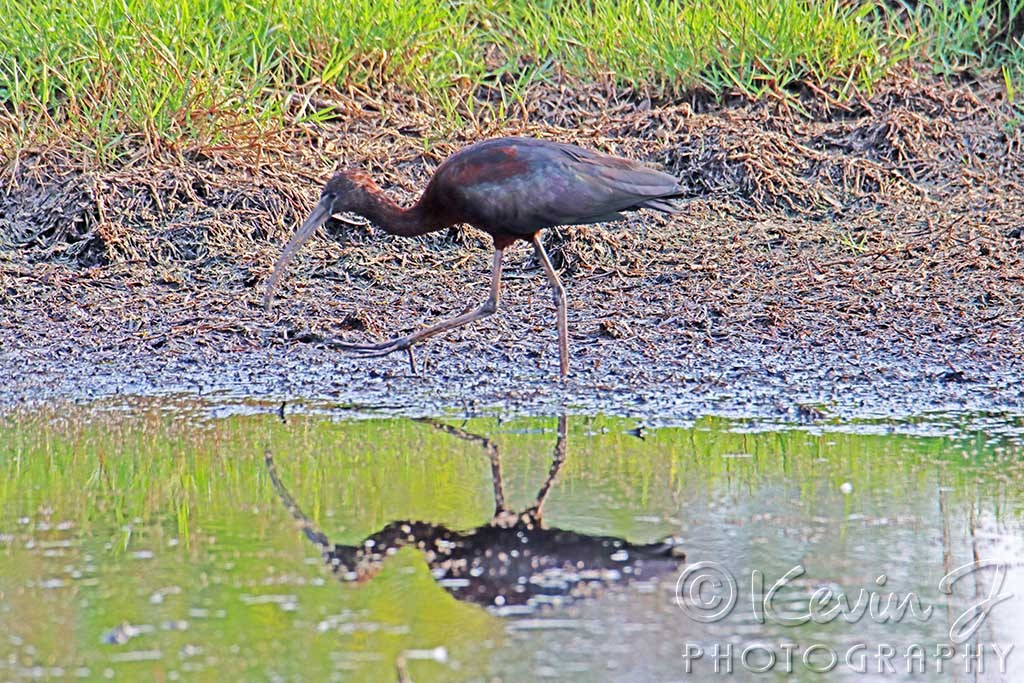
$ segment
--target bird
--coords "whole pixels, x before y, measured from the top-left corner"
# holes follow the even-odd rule
[[[270,312],[275,288],[300,247],[333,215],[351,212],[360,215],[392,236],[416,237],[466,223],[490,235],[494,248],[488,298],[478,307],[409,334],[378,343],[362,344],[339,342],[335,346],[363,357],[377,357],[406,349],[412,362],[412,346],[433,336],[492,315],[497,311],[500,299],[503,252],[517,241],[530,242],[552,288],[556,314],[560,378],[566,378],[570,368],[565,290],[539,236],[542,230],[556,226],[613,222],[625,218],[623,212],[648,209],[671,214],[679,208],[671,200],[683,197],[684,189],[676,177],[637,162],[566,143],[527,137],[502,137],[476,142],[456,152],[439,165],[418,200],[410,207],[398,206],[362,169],[339,170],[323,187],[318,203],[286,244],[267,282],[263,303],[265,310]]]

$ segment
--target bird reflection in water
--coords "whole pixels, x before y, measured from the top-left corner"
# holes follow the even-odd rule
[[[592,595],[608,587],[636,581],[651,581],[676,571],[686,558],[676,537],[649,544],[634,544],[617,537],[592,535],[545,526],[542,507],[566,459],[566,416],[559,418],[558,433],[552,465],[533,506],[519,513],[505,507],[499,447],[491,439],[431,420],[420,420],[450,435],[479,444],[490,458],[496,510],[490,521],[474,529],[459,532],[442,525],[419,521],[394,521],[356,545],[334,544],[302,511],[282,483],[269,449],[266,453],[266,464],[275,490],[306,536],[319,547],[328,566],[344,582],[368,581],[380,571],[386,558],[406,546],[422,552],[437,582],[458,599],[482,605],[500,614],[526,614],[546,605],[564,604]]]

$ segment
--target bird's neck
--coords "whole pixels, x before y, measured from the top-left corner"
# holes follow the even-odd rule
[[[448,227],[447,223],[431,215],[422,199],[414,205],[408,208],[402,207],[385,195],[383,191],[376,187],[368,190],[366,199],[367,203],[365,210],[361,212],[366,218],[389,234],[400,236],[417,236]]]

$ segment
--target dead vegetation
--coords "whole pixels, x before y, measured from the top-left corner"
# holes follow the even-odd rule
[[[675,217],[643,216],[626,223],[548,231],[546,239],[570,289],[571,328],[578,340],[609,338],[642,355],[655,348],[680,353],[734,340],[773,344],[811,344],[846,339],[850,348],[871,344],[954,349],[970,343],[973,352],[1008,358],[1024,354],[1024,157],[1019,119],[986,88],[893,81],[870,100],[839,107],[826,101],[810,101],[804,113],[785,111],[779,103],[750,103],[717,109],[687,103],[661,106],[595,86],[573,92],[560,85],[538,95],[523,119],[502,126],[478,124],[436,141],[422,109],[403,117],[356,100],[338,105],[346,114],[330,125],[296,127],[258,145],[140,157],[126,167],[106,172],[90,170],[63,150],[38,150],[13,162],[0,206],[0,326],[6,348],[45,348],[59,334],[86,350],[110,347],[184,351],[199,345],[239,351],[315,330],[379,336],[447,315],[482,296],[488,245],[475,230],[453,230],[413,242],[337,224],[302,253],[284,284],[278,312],[269,317],[258,308],[259,291],[283,242],[308,210],[322,183],[336,165],[361,165],[400,201],[412,202],[437,163],[470,140],[497,134],[529,134],[567,140],[648,161],[679,175],[692,197]],[[507,301],[546,328],[548,298],[527,249],[514,251]],[[490,329],[521,337],[496,318]]]

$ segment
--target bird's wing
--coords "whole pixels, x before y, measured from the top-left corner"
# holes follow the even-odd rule
[[[593,223],[620,219],[623,211],[645,208],[671,212],[674,208],[667,200],[682,193],[678,180],[672,176],[631,161],[564,144],[517,139],[497,141],[469,156],[446,163],[443,186],[451,189],[470,221],[485,229],[524,235],[555,225]]]
[[[559,145],[560,155],[549,162],[539,175],[529,212],[535,220],[546,225],[575,224],[602,222],[622,218],[622,211],[650,208],[668,212],[675,209],[667,200],[680,195],[682,191],[676,178],[632,161],[566,145]]]
[[[633,201],[640,202],[650,199],[678,197],[682,192],[678,179],[670,175],[631,160],[612,156],[581,148],[565,145],[562,149],[565,156],[572,161],[569,165],[584,182],[593,187],[600,197],[595,197],[611,204]]]

